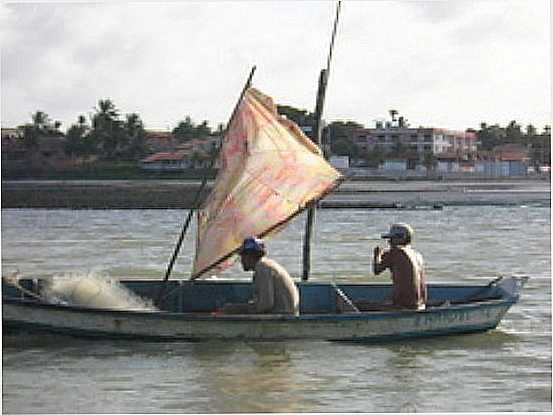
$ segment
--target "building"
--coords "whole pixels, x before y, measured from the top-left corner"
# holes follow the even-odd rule
[[[150,130],[145,130],[145,134],[146,142],[147,146],[154,152],[164,152],[173,151],[177,143],[175,139],[170,131]]]
[[[219,146],[220,141],[220,137],[210,137],[199,138],[195,138],[177,145],[176,148],[178,150],[186,150],[192,153],[195,152],[201,153],[214,154],[217,150]]]
[[[507,144],[496,147],[490,151],[481,151],[473,157],[469,159],[462,158],[453,152],[441,154],[437,156],[437,161],[436,172],[441,173],[469,173],[486,176],[496,177],[523,176],[527,175],[529,166],[529,156],[528,151],[525,147],[515,144]]]
[[[495,147],[492,151],[495,161],[495,168],[497,171],[496,175],[503,176],[521,176],[527,174],[530,161],[529,153],[526,147],[515,144],[507,144]]]
[[[21,161],[26,160],[26,162],[47,162],[56,164],[67,159],[65,152],[66,139],[62,134],[44,135],[37,137],[36,146],[30,148],[26,146],[23,139],[23,135],[20,129],[14,128],[2,128],[1,133],[2,161]]]
[[[0,132],[1,130],[1,138],[3,143],[5,139],[6,140],[22,138],[21,130],[20,130],[16,128],[9,128],[1,127]]]
[[[449,130],[438,128],[419,128],[397,127],[389,123],[384,124],[378,124],[376,128],[356,129],[353,133],[353,141],[361,150],[366,152],[378,149],[384,154],[399,150],[404,153],[407,159],[415,159],[422,160],[425,154],[430,153],[434,155],[451,152],[464,156],[470,154],[475,153],[477,149],[476,144],[477,138],[475,133]]]
[[[212,160],[217,151],[220,141],[220,137],[207,137],[200,139],[192,139],[183,143],[176,145],[173,151],[165,151],[155,153],[141,160],[140,165],[144,170],[169,171],[202,168],[210,168]]]
[[[2,160],[3,162],[20,160],[24,159],[27,153],[27,150],[23,144],[21,131],[15,128],[7,128],[1,127],[1,148]]]
[[[159,152],[147,157],[141,161],[141,167],[145,170],[164,171],[190,169],[189,156],[186,151],[178,151],[176,152]]]

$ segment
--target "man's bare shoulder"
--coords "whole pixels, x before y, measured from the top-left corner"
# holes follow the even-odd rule
[[[285,268],[276,261],[267,257],[263,257],[256,265],[256,271],[263,272],[273,272],[280,275],[284,275],[288,276],[289,275]]]

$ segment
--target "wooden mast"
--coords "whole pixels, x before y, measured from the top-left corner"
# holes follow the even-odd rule
[[[321,146],[322,118],[326,90],[335,38],[341,5],[341,1],[337,2],[336,12],[327,62],[326,69],[322,69],[320,73],[315,111],[315,119],[311,138],[316,145]],[[315,202],[308,210],[303,250],[303,265],[302,280],[306,281],[309,277],[311,268],[311,242],[315,218],[317,203]]]
[[[207,184],[208,179],[205,175],[200,186],[196,193],[194,201],[181,230],[178,240],[168,265],[163,282],[156,299],[156,305],[160,308],[166,291],[167,282],[169,279],[175,262],[177,258],[186,233],[191,221],[193,214],[199,207],[202,193]],[[252,79],[257,66],[253,66],[251,70],[238,100],[235,106],[224,131],[222,139],[224,138],[242,100],[246,92],[251,85]],[[219,151],[210,160],[210,168],[213,167],[218,157]],[[222,142],[218,149],[222,148]]]

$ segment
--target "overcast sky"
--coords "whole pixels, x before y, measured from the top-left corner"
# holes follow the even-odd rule
[[[110,98],[123,114],[137,112],[150,129],[171,129],[188,114],[197,122],[207,119],[212,127],[227,120],[252,65],[258,65],[253,84],[279,103],[313,111],[319,71],[325,66],[335,9],[335,1],[229,1],[201,2],[184,1],[163,3],[38,3],[4,2],[0,7],[1,63],[1,121],[3,127],[14,126],[30,121],[30,114],[40,109],[62,123],[65,130],[80,114],[91,115],[99,99]],[[343,2],[326,100],[325,120],[353,120],[372,127],[376,118],[388,117],[388,109],[396,109],[414,126],[440,127],[456,129],[477,128],[482,121],[504,125],[514,119],[523,124],[532,123],[540,130],[551,120],[551,13],[549,0],[443,1],[347,1]]]

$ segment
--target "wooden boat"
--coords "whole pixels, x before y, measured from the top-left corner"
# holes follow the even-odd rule
[[[308,339],[346,341],[379,341],[478,332],[494,329],[511,306],[517,302],[527,277],[505,277],[484,285],[429,284],[429,303],[426,310],[379,310],[379,303],[390,294],[391,286],[387,284],[341,284],[335,287],[330,283],[300,282],[301,311],[299,316],[265,314],[251,315],[226,315],[217,313],[217,309],[226,302],[245,302],[251,294],[251,284],[247,282],[202,280],[198,281],[180,280],[170,281],[166,308],[162,311],[142,311],[112,310],[47,303],[36,298],[44,281],[27,279],[19,281],[26,293],[8,284],[3,284],[3,322],[6,330],[20,329],[90,337],[129,338],[145,340],[211,340],[215,339],[274,340]],[[149,280],[126,280],[121,283],[135,293],[145,297],[159,289],[161,282]],[[346,311],[339,292],[346,295],[360,311]]]

